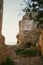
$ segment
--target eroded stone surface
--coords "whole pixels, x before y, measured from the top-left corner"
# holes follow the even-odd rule
[[[2,22],[3,10],[3,0],[0,0],[0,64],[3,60],[4,61],[6,54],[5,43],[5,39],[3,35],[2,34]]]
[[[40,48],[40,50],[43,56],[43,24],[39,24],[39,22],[35,20],[34,20],[36,15],[38,15],[38,13],[36,12],[31,12],[32,19],[30,16],[30,13],[28,12],[27,11],[20,22],[19,20],[19,32],[17,36],[18,41],[17,42],[19,46],[19,47],[23,47],[24,48],[23,46],[26,46],[26,42],[27,43],[31,44],[30,43],[34,46],[34,45],[39,47],[36,48]]]

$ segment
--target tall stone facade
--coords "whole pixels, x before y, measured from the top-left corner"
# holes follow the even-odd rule
[[[2,62],[5,58],[5,39],[3,35],[2,34],[2,23],[3,11],[3,0],[0,0],[0,62]]]
[[[22,47],[26,46],[26,44],[29,44],[33,45],[34,47],[34,44],[39,51],[40,49],[42,56],[43,54],[43,24],[40,24],[36,19],[37,14],[38,16],[38,12],[33,12],[29,13],[31,12],[26,12],[21,21],[19,21],[19,32],[17,36],[18,41],[17,42],[20,47]],[[27,43],[25,44],[23,43]]]
[[[38,35],[38,32],[33,31],[36,29],[38,22],[39,21],[35,21],[34,23],[34,20],[37,14],[38,16],[38,13],[36,12],[26,12],[21,21],[19,21],[19,34],[17,35],[18,41],[17,43],[22,44],[20,43],[25,43],[30,42],[31,44],[31,40],[33,42],[36,35]]]
[[[0,43],[1,45],[4,45],[2,44],[1,43],[6,42],[4,40],[4,36],[2,34],[2,23],[3,11],[3,0],[0,0]]]

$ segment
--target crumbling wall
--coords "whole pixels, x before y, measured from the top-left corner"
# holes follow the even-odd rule
[[[5,38],[2,34],[2,23],[3,11],[3,0],[0,0],[0,63],[5,60],[6,56],[6,52],[5,43]]]

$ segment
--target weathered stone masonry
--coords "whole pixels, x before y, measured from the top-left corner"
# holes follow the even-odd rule
[[[3,18],[2,20],[3,14],[3,0],[0,0],[0,62],[2,62],[5,58],[6,54],[5,53],[5,39],[3,35],[2,34],[2,22]]]

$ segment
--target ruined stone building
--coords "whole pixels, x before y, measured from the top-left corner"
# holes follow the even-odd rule
[[[18,41],[17,42],[18,44],[25,44],[26,43],[35,45],[37,42],[37,47],[39,47],[42,53],[43,56],[43,28],[40,27],[43,27],[43,23],[42,25],[38,25],[38,26],[36,25],[40,22],[36,21],[36,15],[38,15],[38,13],[36,12],[26,12],[21,21],[19,21],[19,32],[17,36]],[[5,38],[2,34],[2,22],[3,18],[2,20],[3,14],[3,0],[0,0],[0,63],[4,61],[6,58],[7,57],[9,57],[14,61],[18,63],[19,61],[21,64],[22,62],[21,62],[22,60],[23,59],[20,60],[20,57],[19,60],[18,59],[16,55],[15,50],[16,49],[15,46],[6,46],[5,43]],[[25,62],[28,63],[31,61],[29,59],[29,62]],[[17,44],[16,48],[18,46]],[[23,45],[21,46],[25,47]],[[28,60],[27,58],[26,60]],[[25,63],[23,62],[23,63],[23,64]],[[40,59],[39,58],[39,60],[40,60]],[[16,65],[17,65],[17,64],[16,63]],[[20,64],[19,63],[19,65],[20,65]],[[27,63],[27,65],[28,65],[28,64]]]
[[[43,54],[43,49],[42,51],[43,47],[43,32],[42,34],[43,28],[43,24],[39,24],[39,23],[36,19],[37,14],[38,16],[38,12],[26,12],[21,21],[19,21],[19,32],[17,36],[16,35],[17,39],[17,43],[23,47],[25,46],[24,42],[25,43],[32,45],[35,45],[41,47],[41,49],[40,49],[42,52]],[[22,44],[23,44],[23,45],[22,46]]]
[[[20,37],[18,39],[18,43],[21,44],[22,43],[26,43],[30,41],[30,44],[32,42],[34,37],[36,36],[35,35],[39,34],[33,31],[36,29],[38,22],[39,21],[35,21],[34,23],[35,16],[39,14],[36,12],[26,12],[21,21],[19,21],[19,33],[17,37]],[[32,36],[33,34],[34,36]],[[30,33],[31,33],[31,34],[30,35]],[[30,36],[30,37],[29,38],[29,36]],[[32,38],[32,39],[31,39],[31,38]]]

